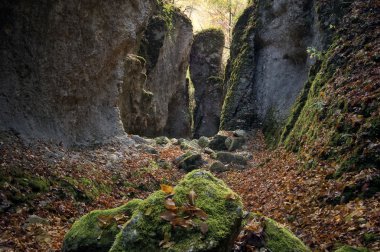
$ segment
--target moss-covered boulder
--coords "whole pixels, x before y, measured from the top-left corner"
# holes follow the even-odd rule
[[[291,232],[283,226],[275,221],[259,214],[253,213],[249,213],[243,222],[244,227],[243,228],[236,243],[236,247],[241,250],[237,251],[249,251],[245,249],[252,248],[252,247],[257,249],[257,251],[264,249],[263,251],[267,251],[296,252],[311,252],[311,250],[298,238]]]
[[[131,219],[118,235],[110,252],[173,251],[230,251],[234,240],[238,233],[242,218],[242,201],[222,181],[216,178],[206,171],[200,170],[195,170],[187,175],[174,189],[174,195],[170,201],[175,203],[177,210],[173,210],[171,215],[167,213],[167,208],[173,208],[173,204],[167,202],[170,197],[162,191],[155,192],[142,203],[134,213]],[[186,218],[188,225],[184,225],[184,221],[186,216],[181,209],[189,207],[189,198],[193,199],[194,207],[205,213],[198,217],[196,216]],[[161,217],[167,219],[174,214],[177,216],[169,222]]]
[[[107,251],[111,248],[116,236],[120,231],[119,225],[124,223],[128,220],[132,213],[142,201],[137,199],[129,202],[125,205],[114,209],[104,210],[95,210],[84,216],[74,223],[71,229],[65,236],[62,249],[63,252],[91,252],[96,251],[98,252]]]

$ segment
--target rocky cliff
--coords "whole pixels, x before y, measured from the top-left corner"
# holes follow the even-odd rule
[[[225,90],[226,94],[222,114],[222,129],[243,128],[263,128],[270,143],[276,143],[279,139],[285,147],[301,154],[310,166],[314,166],[321,162],[328,162],[337,169],[335,176],[339,176],[344,172],[380,167],[379,116],[380,83],[379,78],[379,19],[380,7],[378,2],[369,0],[363,1],[337,1],[333,3],[320,0],[310,1],[257,1],[242,14],[235,28],[230,60],[226,72]]]
[[[1,84],[0,99],[0,130],[11,129],[28,138],[50,139],[67,144],[100,141],[122,134],[123,130],[119,117],[118,100],[118,87],[125,77],[124,62],[126,55],[137,51],[139,40],[157,1],[114,1],[110,2],[98,1],[49,1],[45,0],[31,1],[1,1],[0,6],[1,19],[0,24],[1,42],[0,80]]]
[[[146,60],[146,69],[137,70],[139,75],[146,70],[146,79],[140,79],[139,87],[140,91],[131,89],[129,87],[124,91],[131,99],[127,102],[124,101],[121,107],[124,127],[127,132],[151,137],[161,135],[165,135],[173,137],[186,137],[190,136],[191,128],[191,119],[189,109],[189,105],[188,84],[186,80],[186,73],[189,63],[189,56],[193,38],[191,21],[178,10],[168,5],[164,5],[150,20],[142,41],[138,54]],[[142,64],[137,61],[137,65]]]
[[[308,58],[307,47],[321,48],[321,37],[314,9],[313,1],[307,0],[290,1],[286,0],[279,1],[255,1],[253,5],[247,9],[240,18],[233,32],[233,40],[231,48],[231,57],[227,67],[225,85],[226,99],[223,107],[221,128],[226,129],[262,127],[267,128],[282,123],[288,115],[291,107],[307,79],[309,68],[314,62]]]
[[[221,68],[224,45],[224,34],[222,30],[213,29],[209,29],[198,33],[194,38],[194,42],[192,48],[190,58],[190,72],[191,80],[194,86],[195,92],[195,103],[196,105],[193,117],[194,119],[194,125],[193,134],[195,138],[199,138],[201,136],[213,136],[219,131],[220,117],[223,96],[222,87],[222,66]]]
[[[281,141],[288,148],[295,151],[299,151],[312,167],[319,162],[329,162],[336,170],[335,176],[339,176],[344,172],[355,172],[365,169],[380,168],[380,74],[379,70],[380,54],[380,34],[379,21],[380,5],[378,1],[337,1],[333,4],[322,1],[317,1],[317,11],[320,18],[321,26],[330,33],[331,45],[326,51],[320,53],[320,60],[318,65],[312,69],[307,82],[293,109],[292,113],[282,134]]]

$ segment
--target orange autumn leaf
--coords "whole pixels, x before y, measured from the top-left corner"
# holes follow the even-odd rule
[[[161,184],[160,186],[162,191],[166,193],[166,194],[170,194],[174,193],[174,188],[172,186],[164,184]]]

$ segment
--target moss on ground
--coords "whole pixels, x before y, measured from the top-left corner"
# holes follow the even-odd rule
[[[84,216],[74,223],[69,232],[65,236],[62,251],[66,252],[73,251],[99,251],[97,252],[107,251],[111,248],[116,236],[120,231],[119,224],[120,226],[120,221],[125,222],[127,221],[134,211],[143,200],[132,200],[125,205],[114,209],[104,210],[95,210]]]

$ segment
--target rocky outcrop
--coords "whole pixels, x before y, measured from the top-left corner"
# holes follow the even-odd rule
[[[174,137],[186,137],[190,135],[191,127],[191,120],[189,108],[188,82],[186,79],[186,73],[188,66],[189,56],[193,37],[191,21],[178,10],[165,4],[150,20],[144,35],[138,54],[146,60],[146,69],[141,68],[141,64],[137,61],[138,75],[142,77],[134,83],[127,84],[124,93],[130,97],[121,108],[124,128],[126,132],[151,137],[163,135]],[[137,96],[135,90],[131,89],[130,84],[135,86],[138,85]],[[146,79],[141,75],[144,75],[146,70]],[[135,100],[135,102],[130,103],[131,100]]]
[[[225,85],[226,98],[223,107],[221,128],[231,130],[236,128],[249,129],[257,127],[267,129],[272,129],[284,122],[289,113],[291,107],[307,80],[309,68],[314,62],[308,58],[307,47],[320,48],[320,36],[314,10],[313,1],[309,0],[299,0],[295,1],[285,0],[279,1],[257,1],[243,13],[234,29],[230,60],[227,67]]]
[[[193,114],[194,122],[193,134],[195,138],[199,138],[201,136],[213,136],[219,131],[220,117],[223,96],[222,85],[222,70],[221,66],[224,46],[224,34],[222,30],[214,29],[210,29],[199,32],[195,35],[190,57],[190,75],[195,91],[195,102],[196,106]]]
[[[124,61],[127,54],[137,52],[139,40],[156,5],[156,1],[151,0],[115,1],[83,1],[65,0],[9,1],[0,2],[0,51],[1,55],[0,66],[0,130],[13,130],[28,138],[49,139],[66,144],[83,143],[106,140],[124,133],[120,118],[118,106],[119,93],[118,88],[127,77]]]

